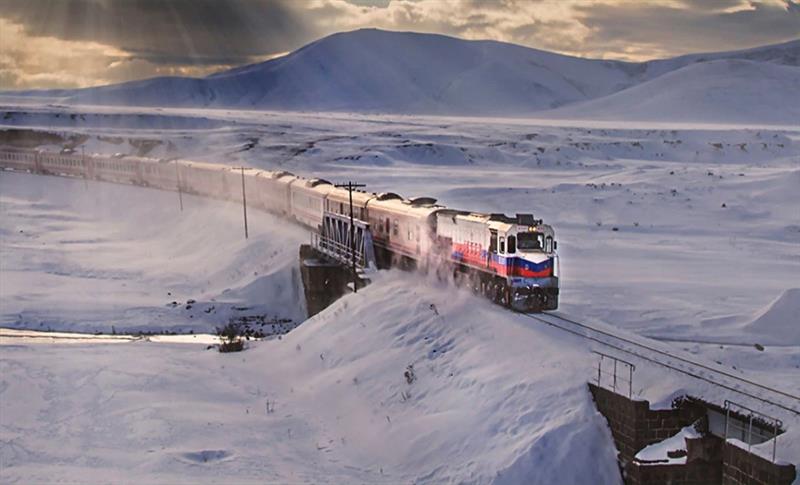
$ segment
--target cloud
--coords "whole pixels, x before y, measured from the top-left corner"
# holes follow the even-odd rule
[[[393,0],[383,8],[367,3],[352,4],[352,0],[310,0],[306,17],[322,32],[368,27],[441,33],[471,39],[494,39],[579,56],[611,59],[640,60],[706,51],[738,49],[790,40],[800,36],[800,6],[791,0],[663,0],[659,1],[613,0]]]
[[[156,63],[135,56],[116,47],[95,42],[62,39],[46,36],[28,36],[21,25],[10,23],[0,17],[0,46],[0,89],[70,88],[122,82],[138,78],[169,75],[202,76],[221,69],[233,67],[229,64],[172,64]]]
[[[706,51],[733,50],[789,40],[800,36],[800,10],[792,9],[792,4],[783,1],[683,0],[677,4],[656,4],[648,2],[633,2],[624,6],[625,15],[620,15],[620,5],[608,3],[580,5],[576,7],[576,19],[587,27],[590,32],[583,39],[585,53],[590,56],[602,56],[602,52],[631,53],[633,58],[654,57]]]
[[[13,23],[24,26],[25,34],[31,37],[45,36],[70,41],[83,41],[113,46],[135,57],[157,64],[182,64],[193,65],[241,63],[252,58],[289,50],[313,38],[314,34],[289,6],[291,0],[0,0],[0,16]]]

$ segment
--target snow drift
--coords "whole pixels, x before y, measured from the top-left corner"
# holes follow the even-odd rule
[[[537,325],[479,298],[399,272],[381,273],[373,284],[340,300],[281,339],[253,343],[246,352],[234,355],[205,350],[205,346],[145,343],[80,346],[3,347],[4,388],[16,398],[3,408],[1,433],[10,446],[0,447],[4,465],[0,470],[2,482],[51,482],[57,479],[85,483],[105,483],[131,480],[140,483],[321,483],[610,484],[621,484],[612,438],[604,418],[596,410],[585,383],[593,359],[582,341]],[[414,376],[410,383],[403,373],[411,366]]]
[[[800,288],[793,288],[787,290],[765,308],[755,314],[753,320],[744,325],[745,330],[754,334],[766,337],[770,340],[778,341],[785,345],[800,345]]]
[[[691,121],[698,122],[740,123],[753,122],[792,125],[800,124],[800,67],[785,66],[767,63],[741,60],[715,60],[687,66],[649,81],[601,98],[573,105],[551,112],[548,116],[556,117],[607,120]]]
[[[250,238],[245,242],[242,232],[241,205],[183,195],[184,211],[179,210],[177,194],[150,189],[95,182],[85,186],[80,180],[3,172],[0,176],[0,239],[3,249],[0,253],[0,324],[6,327],[46,330],[51,329],[90,332],[212,332],[232,319],[263,316],[266,322],[291,319],[296,325],[305,319],[304,298],[297,265],[297,247],[308,238],[304,230],[257,210],[249,214]],[[271,331],[271,322],[259,330]]]

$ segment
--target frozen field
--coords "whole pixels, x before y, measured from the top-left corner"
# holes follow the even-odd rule
[[[131,480],[150,483],[206,481],[496,483],[554,483],[568,466],[572,483],[613,483],[618,479],[609,435],[584,388],[594,362],[586,343],[552,329],[538,327],[484,301],[415,275],[388,271],[365,291],[345,298],[282,339],[255,343],[243,354],[225,357],[198,344],[141,342],[58,345],[3,340],[0,355],[3,374],[0,454],[3,482],[50,482],[56,477],[74,483]],[[166,156],[289,170],[302,175],[368,183],[368,190],[432,196],[448,206],[487,212],[532,212],[555,227],[561,257],[563,313],[662,340],[701,359],[796,393],[800,389],[800,132],[796,127],[673,125],[169,110],[21,107],[7,107],[0,137],[45,149]],[[302,321],[304,315],[294,268],[304,230],[251,211],[251,240],[243,241],[240,206],[186,197],[182,214],[175,193],[4,172],[0,177],[0,286],[2,327],[94,331],[167,330],[205,332],[243,311]],[[677,390],[720,401],[728,396],[695,382],[644,366],[637,368],[636,394],[665,406]],[[799,425],[787,417],[791,429],[780,443],[786,460],[800,449]],[[419,380],[407,385],[402,372],[412,363]]]
[[[306,317],[297,267],[298,245],[309,237],[299,228],[285,224],[264,213],[252,212],[249,222],[253,237],[245,242],[240,206],[184,195],[181,213],[177,194],[104,183],[93,183],[54,177],[37,177],[25,174],[3,173],[0,177],[0,207],[3,213],[0,285],[3,301],[1,326],[16,328],[112,333],[151,332],[212,332],[237,316],[264,316],[265,321],[288,320],[298,323]]]
[[[190,159],[282,169],[335,181],[355,180],[365,183],[370,191],[433,196],[447,206],[487,212],[532,212],[557,228],[563,274],[562,310],[577,316],[595,317],[647,335],[715,338],[753,343],[748,335],[717,325],[703,325],[704,320],[755,312],[791,288],[800,286],[800,130],[796,127],[685,125],[568,122],[562,127],[547,121],[296,114],[235,111],[86,109],[62,113],[58,108],[10,107],[3,123],[21,130],[55,123],[57,137],[32,140],[44,148],[83,147],[89,152],[146,154],[154,157],[181,156]],[[766,343],[800,343],[796,330],[788,342],[781,336],[762,335]],[[14,136],[27,137],[26,130]]]

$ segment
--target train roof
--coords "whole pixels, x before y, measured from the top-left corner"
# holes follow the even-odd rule
[[[420,217],[427,217],[441,210],[447,210],[443,206],[432,204],[413,204],[411,200],[397,199],[393,198],[388,200],[373,199],[369,204],[370,209],[377,209],[384,212]]]
[[[377,200],[382,201],[395,199],[399,199],[402,200],[402,196],[396,193],[390,192],[384,192],[377,195]]]
[[[369,192],[357,191],[353,191],[352,196],[354,205],[363,206],[372,199],[376,198],[376,194]],[[335,201],[349,203],[349,198],[350,196],[347,189],[341,188],[335,188],[328,194],[328,198]]]
[[[456,224],[460,221],[471,223],[485,224],[490,228],[502,232],[506,232],[518,225],[532,227],[549,227],[542,224],[543,221],[535,219],[531,214],[518,214],[514,217],[498,213],[485,214],[447,209],[443,211],[439,212],[439,216],[449,218]]]
[[[213,163],[182,160],[178,160],[179,163],[183,165],[199,168],[204,170],[213,171],[229,171],[233,168],[226,165],[222,165]],[[161,163],[169,163],[170,160],[167,160]]]
[[[296,190],[312,192],[324,195],[326,195],[333,189],[333,185],[322,179],[308,179],[300,177],[296,177],[295,179],[289,182],[292,191],[296,191]]]

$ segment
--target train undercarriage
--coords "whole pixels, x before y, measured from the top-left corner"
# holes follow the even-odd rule
[[[534,280],[528,280],[514,277],[510,283],[506,278],[464,265],[450,263],[442,264],[419,264],[415,259],[405,256],[398,255],[381,246],[376,244],[374,248],[379,269],[395,268],[406,270],[417,270],[427,273],[434,272],[441,281],[453,280],[457,286],[470,288],[475,294],[482,295],[495,303],[517,311],[528,313],[535,313],[557,309],[559,298],[558,277],[541,278]]]
[[[534,313],[558,309],[559,290],[557,277],[541,278],[535,281],[510,281],[506,278],[465,266],[459,264],[453,271],[455,282],[468,286],[473,292],[484,296],[498,304],[517,311],[528,313]]]

